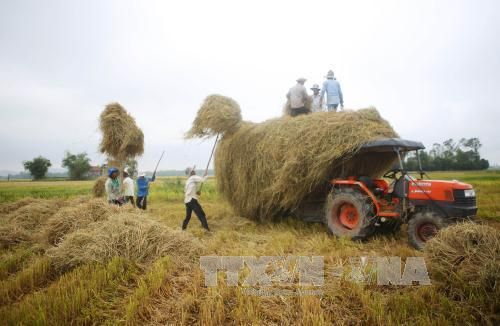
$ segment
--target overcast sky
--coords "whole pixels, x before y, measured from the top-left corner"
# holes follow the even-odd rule
[[[125,1],[28,1],[0,1],[0,169],[22,170],[22,161],[40,155],[47,156],[58,169],[65,151],[88,152],[94,164],[103,162],[105,158],[96,151],[100,136],[97,127],[98,115],[107,103],[117,100],[134,116],[145,135],[145,155],[139,160],[140,169],[152,170],[163,148],[167,152],[160,169],[180,169],[193,164],[205,166],[212,145],[210,141],[184,141],[183,136],[205,96],[215,93],[231,96],[240,103],[244,119],[258,122],[280,115],[285,94],[299,76],[306,76],[308,89],[314,83],[321,83],[327,71],[333,69],[343,89],[346,107],[355,109],[375,105],[402,137],[422,141],[429,147],[448,138],[479,137],[483,144],[482,154],[493,163],[500,163],[500,35],[500,1],[400,1]]]

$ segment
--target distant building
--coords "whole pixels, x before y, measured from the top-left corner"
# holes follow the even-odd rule
[[[91,166],[91,167],[88,174],[90,178],[96,178],[101,176],[102,174],[103,169],[102,166]]]

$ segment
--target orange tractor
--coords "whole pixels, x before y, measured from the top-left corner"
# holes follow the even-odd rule
[[[425,174],[422,170],[418,151],[425,148],[422,143],[393,138],[374,141],[363,145],[360,150],[361,153],[396,153],[398,166],[384,174],[382,179],[375,179],[364,176],[350,176],[346,178],[331,180],[331,188],[326,205],[326,223],[331,233],[338,236],[346,236],[352,239],[364,239],[377,231],[386,232],[397,231],[403,222],[408,224],[408,235],[410,243],[417,249],[422,249],[427,241],[447,224],[458,219],[465,219],[475,217],[477,210],[475,191],[471,185],[457,181],[448,181],[424,179]],[[403,160],[405,153],[415,150],[420,169],[418,178],[413,177],[404,168]]]

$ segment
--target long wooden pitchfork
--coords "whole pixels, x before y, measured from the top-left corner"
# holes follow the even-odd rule
[[[209,167],[211,161],[217,144],[219,137],[219,135],[221,134],[217,133],[216,139],[211,152],[207,165],[205,171],[204,176],[207,175]],[[203,182],[200,186],[200,189],[198,191],[200,194],[203,186]]]

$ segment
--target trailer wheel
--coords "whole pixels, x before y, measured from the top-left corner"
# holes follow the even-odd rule
[[[363,240],[371,234],[373,228],[369,219],[371,207],[366,197],[358,192],[354,191],[344,191],[329,196],[325,208],[326,223],[330,232],[336,236],[345,236],[353,240]]]
[[[416,249],[421,250],[425,247],[425,243],[434,237],[445,225],[443,218],[437,214],[433,212],[421,212],[416,214],[408,221],[408,238],[411,245]]]

